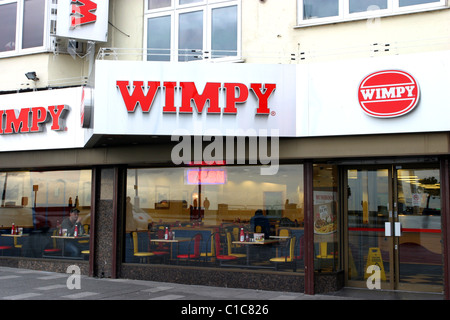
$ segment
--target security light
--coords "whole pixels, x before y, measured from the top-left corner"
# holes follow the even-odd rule
[[[36,81],[40,79],[38,78],[37,77],[36,72],[32,71],[34,72],[28,72],[25,74],[28,80],[31,80]]]

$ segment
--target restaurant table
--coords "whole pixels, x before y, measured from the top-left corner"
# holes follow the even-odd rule
[[[246,263],[247,267],[250,267],[250,247],[255,246],[260,246],[277,243],[279,242],[279,239],[266,239],[262,241],[234,241],[232,242],[233,244],[244,245],[246,246],[246,252],[247,256],[246,259]],[[259,268],[261,268],[261,266],[256,266]]]
[[[174,239],[150,239],[150,242],[159,243],[166,243],[170,244],[170,258],[172,258],[173,247],[172,249],[173,244],[176,244],[177,246],[177,252],[176,256],[178,256],[179,252],[179,244],[182,242],[187,242],[191,240],[191,238],[188,238],[178,237]]]
[[[62,257],[65,257],[65,245],[65,241],[69,240],[73,241],[74,240],[82,240],[89,239],[91,235],[85,234],[75,237],[75,236],[52,235],[51,238],[56,239],[62,239],[63,241],[62,250],[62,254],[61,252]],[[66,257],[67,258],[77,259],[80,257]]]
[[[8,237],[19,238],[21,237],[28,236],[28,234],[3,234],[0,236]]]
[[[0,236],[6,237],[10,237],[14,239],[14,247],[17,248],[21,248],[21,245],[18,246],[17,241],[18,237],[19,238],[25,237],[30,235],[29,234],[25,234],[21,233],[23,234],[3,234]]]

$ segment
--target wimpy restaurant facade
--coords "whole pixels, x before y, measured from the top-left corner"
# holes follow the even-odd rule
[[[2,129],[1,142],[2,228],[0,265],[63,271],[75,262],[86,275],[102,277],[125,278],[314,293],[338,290],[344,286],[377,289],[437,292],[448,298],[449,130],[448,118],[449,52],[444,51],[346,61],[296,64],[172,63],[96,60],[95,86],[20,93],[0,96]],[[58,238],[60,225],[74,207],[79,209],[85,237],[73,239]],[[68,255],[67,242],[75,242],[79,254]],[[11,223],[23,229],[23,235],[11,236]]]

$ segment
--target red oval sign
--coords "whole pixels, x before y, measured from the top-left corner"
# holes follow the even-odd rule
[[[373,73],[367,76],[361,81],[358,92],[358,100],[364,112],[371,116],[385,118],[395,117],[404,115],[414,109],[418,102],[419,98],[419,87],[418,83],[413,76],[403,71],[395,70],[386,70]]]

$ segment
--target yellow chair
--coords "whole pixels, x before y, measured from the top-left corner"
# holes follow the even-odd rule
[[[90,230],[90,225],[86,224],[82,225],[84,234],[89,234]],[[85,239],[81,240],[78,240],[78,243],[83,244],[89,243],[89,239]]]
[[[215,241],[214,243],[215,235],[217,233],[211,233],[211,235],[208,241],[206,241],[205,246],[205,252],[201,252],[201,257],[204,257],[206,262],[208,258],[216,257],[215,256]],[[210,245],[210,251],[208,251],[208,245]]]
[[[321,259],[331,259],[335,257],[331,254],[328,254],[328,243],[326,242],[321,242],[319,245],[319,253],[316,257],[316,258]]]
[[[231,233],[229,232],[228,231],[226,235],[227,239],[228,255],[231,256],[237,257],[238,258],[242,258],[246,257],[246,254],[244,254],[232,252],[232,244]]]
[[[335,259],[334,261],[335,255],[331,253],[328,253],[328,243],[326,242],[320,242],[319,245],[319,254],[315,256],[318,260],[318,268],[321,269],[322,269],[322,261],[325,262],[324,260],[332,260],[332,265],[333,271],[335,268]]]
[[[269,260],[274,263],[275,263],[275,269],[278,270],[278,265],[281,263],[292,263],[293,265],[293,270],[295,273],[296,269],[295,257],[294,255],[295,247],[296,237],[290,237],[288,243],[289,253],[284,256],[272,258]]]
[[[133,253],[135,257],[138,257],[140,262],[148,261],[151,256],[154,256],[154,254],[150,252],[139,252],[138,249],[138,239],[137,232],[132,232],[133,242],[133,249],[134,249]]]
[[[19,249],[23,248],[22,247],[22,244],[18,244],[18,242],[17,237],[14,237],[14,248]]]
[[[238,241],[239,239],[240,228],[236,227],[233,227],[232,232],[232,240],[234,241]],[[234,244],[233,243],[233,247],[238,247],[238,245]]]
[[[82,254],[84,259],[87,260],[90,254],[90,250],[82,250],[81,253]]]
[[[282,237],[289,237],[290,235],[290,230],[285,228],[281,228],[279,231],[279,236]]]

